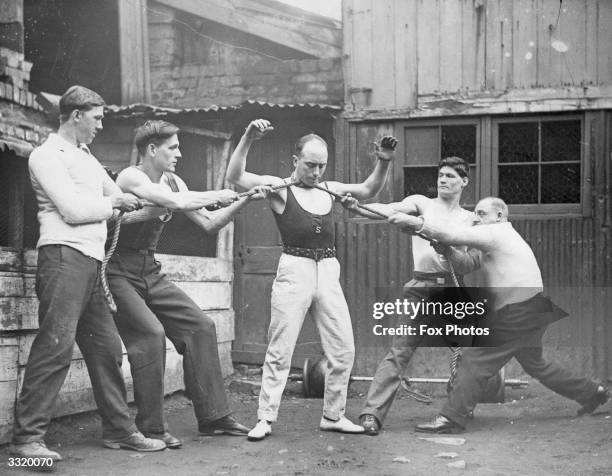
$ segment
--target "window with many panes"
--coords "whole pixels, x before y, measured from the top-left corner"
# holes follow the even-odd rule
[[[495,159],[494,178],[496,178],[496,194],[518,210],[535,210],[534,205],[541,209],[579,211],[581,200],[581,191],[584,178],[582,174],[582,120],[579,116],[545,117],[529,119],[495,120],[493,130],[493,155]]]
[[[400,146],[403,157],[402,177],[400,181],[403,185],[403,195],[422,194],[434,198],[437,194],[436,180],[438,162],[443,157],[457,156],[466,160],[470,167],[470,183],[463,193],[462,204],[469,207],[485,196],[499,196],[508,203],[512,214],[551,213],[588,213],[588,193],[589,181],[585,174],[588,169],[584,163],[584,117],[575,113],[563,115],[509,117],[503,118],[488,116],[467,120],[412,121],[401,123]]]
[[[463,192],[462,203],[468,206],[475,204],[477,185],[476,176],[478,172],[479,132],[478,123],[458,123],[435,125],[427,125],[421,124],[404,128],[403,141],[402,145],[404,158],[403,171],[404,196],[415,194],[421,194],[432,198],[437,195],[437,169],[439,161],[443,158],[454,156],[462,158],[469,164],[470,172],[470,183]]]

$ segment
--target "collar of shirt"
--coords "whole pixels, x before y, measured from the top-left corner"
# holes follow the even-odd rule
[[[92,155],[87,145],[83,143],[76,145],[68,141],[58,134],[56,133],[51,133],[48,137],[48,142],[59,150],[63,152],[69,151],[72,149],[77,149],[84,152],[89,155]]]

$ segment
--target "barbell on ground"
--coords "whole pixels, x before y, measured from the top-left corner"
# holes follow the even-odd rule
[[[317,359],[305,358],[303,369],[301,374],[290,374],[289,379],[293,381],[302,381],[303,393],[306,398],[323,398],[325,383],[325,378],[327,371],[327,359],[321,357]],[[506,379],[504,369],[501,369],[494,377],[490,378],[481,396],[480,403],[503,403],[505,400],[505,387],[518,388],[524,387],[528,385],[527,381],[515,379]],[[402,380],[402,387],[409,392],[410,396],[424,403],[431,403],[431,399],[409,388],[413,384],[449,384],[449,378],[428,378],[404,377]],[[372,381],[374,377],[356,376],[351,375],[350,381]]]

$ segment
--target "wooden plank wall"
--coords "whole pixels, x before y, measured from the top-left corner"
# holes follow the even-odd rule
[[[121,82],[121,104],[150,103],[151,99],[151,88],[149,72],[149,47],[147,12],[147,0],[118,0],[119,37]]]
[[[559,88],[571,86],[602,85],[612,83],[612,3],[607,0],[571,0],[563,2],[556,0],[346,0],[343,4],[346,104],[367,109],[413,107],[417,106],[417,96],[435,94],[471,92],[529,88]],[[562,54],[554,48],[555,41],[562,41],[569,49]]]

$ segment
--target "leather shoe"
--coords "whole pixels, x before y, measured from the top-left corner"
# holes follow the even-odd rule
[[[163,441],[166,445],[167,448],[172,449],[177,449],[181,447],[183,443],[179,438],[177,438],[166,431],[162,433],[143,433],[145,437],[149,438]]]
[[[259,441],[263,439],[271,434],[271,423],[265,420],[259,420],[256,425],[253,429],[249,431],[248,436],[248,441]]]
[[[147,438],[140,432],[136,431],[127,437],[119,440],[112,440],[104,439],[103,444],[106,448],[113,449],[128,449],[141,452],[151,452],[160,451],[166,449],[166,444],[162,441],[158,439]]]
[[[446,434],[461,433],[465,430],[462,426],[445,417],[446,416],[438,415],[430,421],[416,425],[415,430],[419,432],[441,434]]]
[[[60,454],[47,448],[46,444],[42,441],[34,441],[22,444],[13,444],[9,446],[9,455],[25,458],[50,458],[54,461],[61,461],[62,459]]]
[[[371,436],[375,436],[379,434],[380,427],[378,421],[374,415],[370,414],[365,414],[360,417],[360,422],[365,431],[365,434]]]
[[[577,415],[580,416],[586,414],[590,414],[594,412],[599,406],[605,404],[610,397],[610,390],[602,385],[599,385],[594,395],[578,410]]]
[[[200,435],[207,436],[211,436],[217,434],[225,434],[235,436],[246,436],[249,432],[249,428],[239,423],[230,415],[229,415],[200,427],[199,430]]]
[[[325,431],[331,431],[345,433],[360,434],[366,432],[362,426],[354,424],[344,416],[341,416],[338,420],[334,421],[324,417],[321,418],[320,425],[320,430]]]

